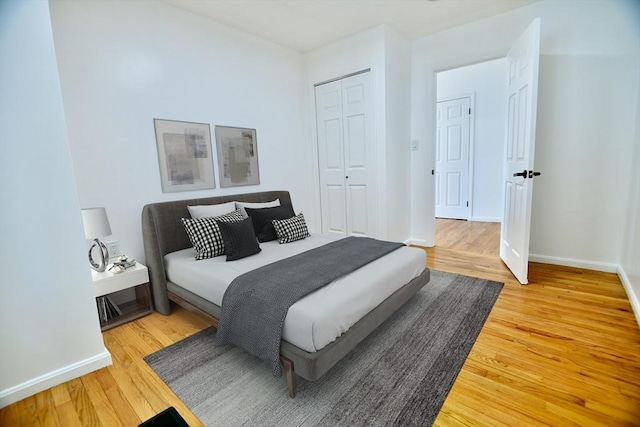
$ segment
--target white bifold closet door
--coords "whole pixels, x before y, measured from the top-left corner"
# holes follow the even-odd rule
[[[373,102],[369,71],[353,76],[319,85],[315,88],[319,170],[322,228],[323,234],[342,236],[376,236],[375,149],[374,145]]]

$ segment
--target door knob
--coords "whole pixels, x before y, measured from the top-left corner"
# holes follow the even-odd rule
[[[348,179],[349,177],[350,176],[345,176],[345,179]]]
[[[526,169],[522,171],[524,172],[514,173],[513,176],[515,177],[520,176],[526,179],[527,177],[527,170]]]
[[[535,172],[531,170],[530,169],[528,176],[530,178],[532,178],[536,176],[540,176],[542,174],[539,172]]]

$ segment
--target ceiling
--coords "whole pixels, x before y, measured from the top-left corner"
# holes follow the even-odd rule
[[[539,0],[164,0],[165,2],[223,24],[271,41],[303,53],[381,24],[388,24],[409,38],[414,39],[432,34],[477,20],[496,15],[530,4]]]

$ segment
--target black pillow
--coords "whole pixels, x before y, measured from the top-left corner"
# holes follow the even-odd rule
[[[246,211],[252,221],[255,234],[260,242],[266,242],[278,239],[272,221],[275,220],[281,220],[291,218],[295,216],[291,203],[281,206],[257,209],[245,208]]]
[[[260,252],[261,250],[258,243],[253,228],[251,218],[247,218],[241,221],[232,223],[217,222],[223,238],[226,256],[226,261],[231,261],[241,259]]]

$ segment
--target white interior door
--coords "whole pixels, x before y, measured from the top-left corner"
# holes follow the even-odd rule
[[[528,283],[528,266],[532,197],[538,84],[540,29],[540,18],[533,21],[511,49],[507,57],[509,69],[508,96],[508,112],[507,117],[503,196],[504,212],[501,233],[500,256],[522,285]]]
[[[336,81],[316,87],[316,107],[318,142],[318,149],[321,207],[322,233],[334,235],[343,237],[347,235],[346,212],[345,181],[343,129],[342,98],[342,81]]]
[[[316,116],[317,122],[322,228],[323,234],[342,236],[351,235],[376,236],[375,159],[372,91],[369,73],[363,73],[340,80],[316,86]]]
[[[436,189],[435,216],[442,218],[469,219],[469,161],[470,99],[466,97],[439,102],[437,104],[436,155],[435,177]]]

